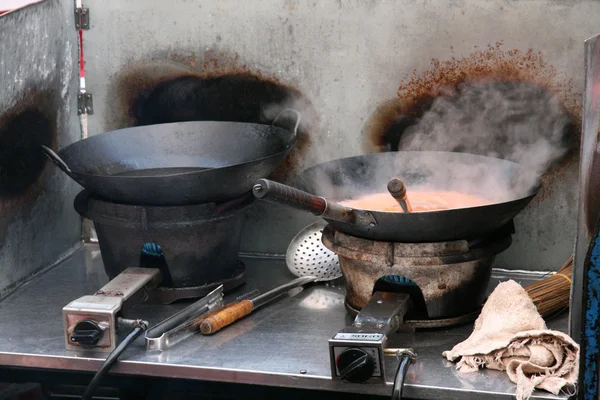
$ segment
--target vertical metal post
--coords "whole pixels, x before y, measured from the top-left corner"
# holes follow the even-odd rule
[[[585,41],[585,92],[583,102],[583,111],[580,162],[578,226],[571,295],[569,334],[581,345],[580,371],[578,399],[593,400],[598,399],[598,340],[600,296],[600,242],[598,218],[600,205],[595,195],[600,189],[600,156],[598,149],[598,134],[600,123],[600,34]]]

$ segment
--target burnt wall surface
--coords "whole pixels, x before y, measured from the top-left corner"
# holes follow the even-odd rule
[[[0,16],[0,298],[22,281],[67,255],[80,243],[81,230],[80,221],[72,206],[72,198],[79,187],[48,161],[40,149],[42,144],[56,149],[65,146],[80,138],[80,129],[76,111],[76,92],[78,85],[76,32],[73,24],[72,1],[48,0]]]
[[[293,173],[279,175],[284,180],[291,179],[297,170],[332,159],[393,149],[400,137],[386,135],[386,123],[402,125],[395,115],[398,104],[411,108],[428,107],[427,97],[444,85],[488,78],[537,84],[558,98],[575,123],[580,119],[580,102],[583,78],[583,41],[597,32],[600,3],[593,1],[558,1],[538,0],[523,2],[490,1],[486,2],[454,1],[315,1],[273,0],[258,2],[227,0],[195,2],[176,0],[167,3],[156,0],[135,0],[109,3],[97,0],[87,2],[94,13],[90,30],[85,32],[87,85],[94,96],[95,114],[89,118],[89,133],[94,134],[136,123],[134,103],[123,95],[123,78],[129,76],[129,87],[142,94],[144,88],[149,89],[146,99],[152,98],[156,81],[190,75],[200,77],[206,85],[208,78],[247,73],[292,89],[303,100],[287,102],[310,116],[310,126],[303,126],[301,145],[280,169]],[[497,258],[496,267],[535,270],[559,269],[574,247],[576,220],[578,153],[576,146],[544,179],[544,188],[536,198],[517,218],[513,245]],[[315,218],[285,208],[257,202],[251,214],[241,247],[249,252],[284,253],[292,237]],[[130,73],[135,65],[156,65],[149,74]],[[163,74],[159,64],[178,65]],[[579,128],[573,127],[571,134],[577,143]],[[382,105],[390,103],[394,106],[388,114]],[[240,98],[252,98],[252,93],[240,92]],[[378,119],[382,111],[393,120]],[[271,99],[277,98],[277,92],[270,92]],[[424,100],[418,104],[409,104],[413,100]]]

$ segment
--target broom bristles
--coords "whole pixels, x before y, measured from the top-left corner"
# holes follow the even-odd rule
[[[544,279],[526,286],[524,288],[532,299],[542,317],[546,317],[552,315],[569,307],[573,262],[573,255],[571,255],[561,268],[554,274]]]

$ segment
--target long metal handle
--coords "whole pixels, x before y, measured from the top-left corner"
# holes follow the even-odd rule
[[[66,163],[51,149],[46,146],[42,145],[41,146],[41,147],[46,156],[57,166],[64,172],[70,176],[72,175],[72,173],[70,169]]]
[[[294,136],[298,135],[297,134],[297,130],[299,126],[301,119],[301,114],[297,110],[291,109],[284,109],[276,116],[272,123],[272,124],[276,124],[275,123],[281,115],[287,112],[291,112],[295,114],[297,118],[293,131]]]
[[[312,276],[305,276],[293,280],[285,284],[279,286],[256,297],[251,300],[254,306],[254,309],[257,309],[272,301],[288,292],[290,290],[304,285],[316,281],[318,277]]]
[[[207,318],[202,321],[200,328],[203,335],[211,335],[241,319],[250,314],[255,310],[263,306],[281,296],[285,294],[292,289],[299,287],[317,280],[315,276],[307,276],[298,278],[277,287],[269,291],[250,300],[244,300],[228,305],[223,309]]]

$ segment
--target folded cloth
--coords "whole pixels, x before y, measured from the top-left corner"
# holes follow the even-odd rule
[[[516,395],[517,400],[527,400],[536,388],[545,390],[556,395],[565,387],[573,388],[577,380],[579,365],[579,346],[567,335],[558,331],[549,330],[526,291],[515,281],[510,280],[499,284],[487,300],[478,318],[475,322],[473,331],[469,338],[455,346],[452,350],[443,352],[443,356],[450,361],[459,360],[456,367],[462,372],[472,372],[484,367],[507,372],[511,381],[517,384]]]

